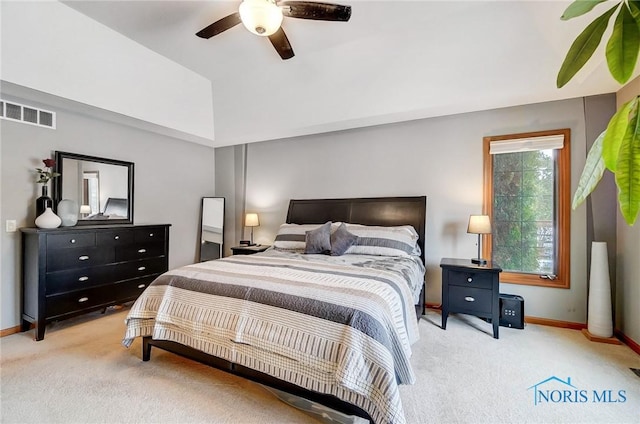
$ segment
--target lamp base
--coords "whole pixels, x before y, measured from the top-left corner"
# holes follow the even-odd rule
[[[474,264],[481,265],[485,265],[487,264],[487,260],[486,259],[478,258],[472,258],[471,261]]]

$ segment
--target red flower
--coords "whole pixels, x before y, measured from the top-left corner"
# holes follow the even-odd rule
[[[36,168],[36,170],[38,177],[37,183],[47,184],[50,179],[60,176],[60,174],[51,170],[51,169],[55,167],[55,160],[51,159],[42,159],[43,162],[46,169]]]

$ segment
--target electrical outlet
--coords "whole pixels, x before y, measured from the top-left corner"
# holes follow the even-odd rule
[[[15,232],[16,230],[16,220],[7,220],[6,223],[6,232]]]

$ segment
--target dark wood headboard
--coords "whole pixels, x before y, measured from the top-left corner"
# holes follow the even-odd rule
[[[298,224],[321,224],[328,221],[381,226],[413,225],[419,236],[418,244],[421,250],[421,260],[425,263],[425,248],[426,196],[418,196],[414,197],[349,198],[345,199],[294,199],[290,200],[286,222]]]

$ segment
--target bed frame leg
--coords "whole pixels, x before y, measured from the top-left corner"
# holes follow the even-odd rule
[[[152,345],[150,344],[151,337],[143,337],[142,340],[142,360],[145,361],[149,361],[150,359]]]

